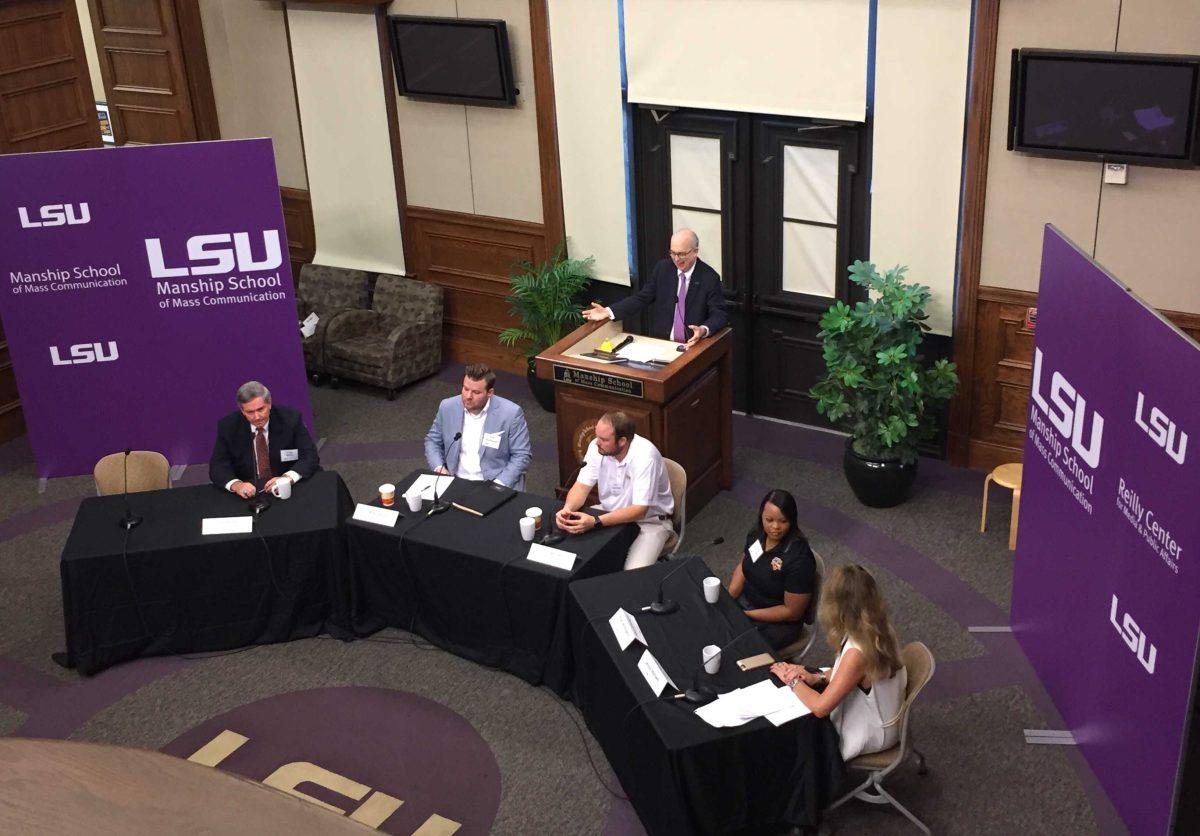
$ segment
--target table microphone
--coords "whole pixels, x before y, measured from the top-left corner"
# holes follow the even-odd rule
[[[703,662],[701,665],[693,671],[692,679],[693,687],[676,696],[675,699],[682,699],[691,704],[703,705],[715,699],[718,693],[713,686],[706,684],[696,685],[696,681],[703,666]],[[720,647],[718,651],[718,656],[723,656],[727,649],[745,635],[758,629],[758,624],[752,623],[750,627],[735,636]]]
[[[119,526],[127,531],[131,530],[143,522],[143,518],[132,513],[129,503],[128,496],[128,459],[132,451],[131,448],[126,448],[124,452],[123,464],[124,472],[124,483],[123,494],[125,510],[124,515],[119,522]]]
[[[542,536],[538,542],[542,545],[549,546],[554,546],[566,538],[567,533],[558,528],[555,516],[551,516],[549,530]],[[568,493],[575,482],[580,472],[586,464],[586,460],[581,460],[567,486]]]
[[[440,476],[435,474],[434,488],[435,487],[433,503],[426,516],[430,516],[448,511],[452,503],[440,499],[439,494],[438,487],[440,480]],[[449,461],[449,454],[455,444],[459,442],[462,436],[462,432],[457,432],[454,436],[451,443],[448,447],[445,459],[447,466]]]
[[[700,556],[695,554],[681,561],[679,565],[666,574],[659,583],[655,601],[639,610],[643,612],[647,612],[657,615],[671,614],[679,609],[679,603],[671,599],[663,599],[665,581],[690,562],[692,558]],[[719,536],[706,545],[704,550],[712,546],[719,545],[724,542],[724,538]]]

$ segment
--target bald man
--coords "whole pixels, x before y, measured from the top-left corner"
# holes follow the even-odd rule
[[[671,236],[669,256],[656,264],[650,276],[636,293],[607,308],[595,303],[581,314],[590,321],[628,318],[650,305],[649,336],[673,340],[691,347],[700,340],[717,332],[728,324],[720,277],[713,268],[699,259],[700,242],[695,232],[689,229],[680,229]]]

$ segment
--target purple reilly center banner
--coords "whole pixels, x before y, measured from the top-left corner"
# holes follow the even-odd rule
[[[39,477],[90,473],[99,457],[128,448],[158,450],[174,465],[208,461],[218,418],[236,409],[235,392],[240,383],[257,378],[271,389],[274,401],[300,409],[312,425],[279,191],[270,140],[258,139],[0,156],[0,309]]]
[[[1044,236],[1031,395],[1029,406],[1011,615],[1013,630],[1112,802],[1133,833],[1164,834],[1170,829],[1187,732],[1200,621],[1200,456],[1194,440],[1200,427],[1200,347],[1163,319],[1049,225]]]

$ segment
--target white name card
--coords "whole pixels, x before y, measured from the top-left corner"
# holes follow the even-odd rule
[[[252,533],[253,517],[247,515],[243,516],[212,518],[203,518],[202,523],[202,536],[212,535],[246,533]]]
[[[399,511],[360,503],[356,507],[352,519],[388,527],[394,527],[399,517]]]
[[[648,649],[642,655],[638,663],[638,667],[655,695],[660,696],[667,685],[675,686],[657,660]]]
[[[576,559],[576,554],[535,543],[531,543],[527,556],[529,560],[554,567],[568,572],[572,570]]]
[[[649,646],[634,616],[620,607],[608,621],[612,628],[621,650],[626,650],[635,639],[645,646]]]
[[[752,562],[756,562],[757,560],[764,552],[762,544],[756,540],[750,546],[748,550],[748,554]]]

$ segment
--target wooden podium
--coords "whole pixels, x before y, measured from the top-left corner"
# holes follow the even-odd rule
[[[688,518],[702,508],[719,490],[732,487],[732,338],[729,328],[701,341],[689,351],[677,352],[672,342],[634,335],[634,348],[668,362],[664,365],[636,363],[616,364],[580,356],[597,349],[606,338],[616,345],[626,336],[619,322],[586,323],[536,357],[536,376],[554,382],[560,486],[566,488],[594,435],[595,423],[604,412],[622,410],[636,422],[637,433],[652,441],[664,456],[681,464],[688,475],[687,502]]]

